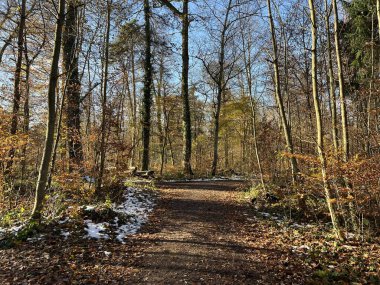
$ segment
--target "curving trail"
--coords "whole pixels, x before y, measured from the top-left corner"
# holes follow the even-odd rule
[[[270,224],[268,220],[263,220],[255,216],[252,206],[246,203],[239,203],[239,188],[244,182],[230,181],[203,181],[198,182],[164,183],[159,184],[160,199],[149,220],[140,233],[129,236],[124,244],[109,240],[89,240],[84,238],[83,225],[80,221],[61,225],[51,225],[44,230],[44,237],[40,240],[23,242],[10,249],[0,250],[0,285],[31,284],[35,285],[104,284],[235,284],[322,284],[305,282],[311,274],[310,269],[304,267],[304,255],[295,254],[284,232]],[[69,230],[73,233],[67,239],[62,237],[62,230]]]
[[[255,228],[252,223],[252,219],[247,218],[251,210],[249,205],[237,203],[239,193],[238,189],[242,182],[232,181],[205,181],[201,182],[187,182],[165,183],[160,184],[162,200],[153,218],[156,223],[156,231],[144,236],[145,247],[140,256],[133,264],[134,272],[128,281],[129,284],[280,284],[289,280],[289,272],[287,272],[289,251],[277,248],[264,238],[268,234],[262,231],[259,226]],[[292,284],[297,284],[297,278],[292,278]]]

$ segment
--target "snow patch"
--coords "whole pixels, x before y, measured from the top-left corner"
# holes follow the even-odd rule
[[[97,207],[94,205],[86,205],[84,208],[85,211],[91,211],[95,209]]]
[[[123,194],[123,201],[120,205],[112,204],[112,210],[122,216],[127,218],[125,222],[121,224],[119,217],[115,217],[112,223],[103,222],[101,223],[95,223],[91,220],[85,220],[86,226],[87,236],[96,239],[110,239],[110,234],[112,237],[114,233],[118,241],[123,242],[128,235],[136,234],[141,227],[147,222],[149,213],[153,210],[154,202],[152,195],[140,189],[132,187],[128,187]],[[94,210],[97,206],[90,205],[83,207],[87,211]]]
[[[58,221],[59,224],[63,224],[67,223],[70,219],[71,218],[67,217],[62,220]]]
[[[70,236],[71,233],[70,232],[61,230],[61,236],[65,237],[63,238],[66,239]]]
[[[0,238],[7,235],[11,234],[14,235],[18,233],[23,227],[24,226],[22,223],[21,225],[15,226],[8,228],[0,228]]]
[[[302,246],[292,246],[292,252],[296,252],[301,253],[308,254],[308,250],[309,252],[311,248],[309,246],[305,245],[300,245]]]
[[[120,225],[116,232],[118,241],[123,242],[124,238],[128,235],[135,234],[148,219],[148,214],[152,211],[154,206],[154,202],[152,196],[147,193],[142,191],[139,189],[131,187],[128,187],[124,195],[124,202],[120,205],[114,207],[114,211],[131,217],[129,223],[122,225]],[[116,216],[115,220],[115,224],[118,224],[118,219]]]
[[[92,220],[87,220],[83,221],[85,222],[87,227],[84,229],[87,231],[88,235],[88,237],[96,239],[109,239],[109,235],[106,233],[104,233],[104,232],[109,224],[105,222],[103,223],[93,223]]]

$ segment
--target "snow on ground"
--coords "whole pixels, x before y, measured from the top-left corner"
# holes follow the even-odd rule
[[[123,195],[123,202],[120,204],[112,204],[111,209],[116,213],[116,217],[112,220],[106,220],[108,217],[104,217],[105,220],[97,223],[90,219],[84,220],[85,225],[86,237],[96,239],[109,239],[114,238],[121,242],[129,235],[137,233],[142,226],[147,222],[149,213],[153,210],[154,204],[154,199],[152,194],[145,190],[133,187],[127,187]],[[4,237],[10,234],[15,235],[23,228],[24,224],[19,225],[7,228],[0,228],[0,240]],[[60,217],[62,218],[56,222],[60,225],[68,224],[71,220],[69,217]],[[65,239],[69,238],[72,234],[68,231],[61,229],[60,236]],[[84,211],[96,211],[97,207],[96,205],[87,205],[83,207]],[[43,235],[39,235],[27,239],[31,242],[42,239]]]
[[[88,237],[98,239],[109,239],[109,235],[106,233],[105,232],[109,223],[104,222],[102,223],[93,223],[92,220],[85,220],[86,227],[85,229],[87,232]]]
[[[117,231],[117,239],[122,242],[125,237],[130,234],[135,234],[148,219],[148,214],[153,210],[154,204],[153,197],[146,192],[141,191],[141,190],[136,188],[128,187],[124,195],[124,202],[120,205],[114,208],[115,212],[117,212],[126,215],[131,216],[130,222],[127,224],[121,225]],[[116,223],[118,222],[115,217]]]
[[[65,231],[61,230],[61,236],[63,236],[65,240],[66,239],[70,236],[71,233],[69,231]]]
[[[13,234],[14,235],[16,234],[21,230],[24,225],[22,223],[21,225],[15,226],[8,228],[1,228],[0,226],[0,239],[5,236],[9,234]]]
[[[95,223],[91,220],[85,220],[87,235],[88,238],[103,239],[110,239],[111,232],[113,231],[118,241],[122,242],[126,236],[137,233],[141,226],[147,222],[149,213],[153,210],[154,202],[152,195],[145,191],[134,187],[127,187],[124,193],[123,198],[124,198],[122,203],[118,205],[114,204],[112,206],[113,211],[124,217],[128,217],[127,221],[122,223],[117,215],[111,223],[105,222],[99,223]],[[94,210],[95,206],[85,206],[86,211]]]

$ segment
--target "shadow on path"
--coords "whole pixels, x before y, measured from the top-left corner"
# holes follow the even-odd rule
[[[264,284],[257,281],[262,280],[261,275],[267,272],[268,258],[272,256],[274,260],[285,253],[278,250],[265,248],[251,245],[247,242],[244,232],[245,220],[243,213],[249,206],[237,203],[237,189],[243,182],[229,181],[204,181],[200,182],[183,182],[161,183],[162,201],[155,218],[160,221],[159,231],[146,236],[144,242],[148,247],[143,251],[143,256],[138,259],[133,266],[136,273],[129,279],[129,284]]]

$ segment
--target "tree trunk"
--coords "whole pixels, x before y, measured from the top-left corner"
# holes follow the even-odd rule
[[[133,99],[132,106],[132,113],[133,123],[132,121],[133,126],[132,143],[131,166],[136,166],[136,162],[137,146],[137,103],[136,82],[135,61],[135,59],[134,44],[132,39],[131,59],[131,63],[132,83],[132,95]]]
[[[143,146],[142,163],[142,170],[145,171],[149,170],[150,156],[150,138],[151,116],[152,95],[151,97],[152,78],[151,49],[151,32],[150,21],[151,13],[149,0],[144,0],[144,7],[145,29],[145,51],[144,72],[145,70],[144,83],[143,108],[142,113],[142,142]]]
[[[376,8],[377,6],[377,12],[378,26],[379,40],[380,38],[380,0],[377,0],[376,3],[377,3]]]
[[[343,159],[346,163],[349,158],[349,150],[348,131],[347,112],[346,108],[345,95],[344,79],[343,74],[343,69],[341,57],[341,52],[339,39],[338,28],[338,21],[339,23],[338,15],[337,2],[336,0],[332,0],[334,16],[334,33],[336,53],[338,73],[339,89],[340,102],[342,127],[342,143]]]
[[[216,108],[214,116],[214,127],[213,148],[213,159],[212,166],[211,175],[214,176],[216,175],[218,159],[218,155],[219,137],[219,130],[220,118],[221,104],[223,88],[222,89],[221,83],[218,87],[217,99]]]
[[[191,116],[189,98],[188,76],[189,72],[189,45],[188,41],[189,33],[189,27],[190,23],[189,18],[189,0],[183,0],[183,11],[181,12],[176,8],[167,0],[160,0],[161,3],[167,7],[177,16],[181,19],[182,23],[182,29],[181,33],[182,37],[182,72],[181,91],[183,110],[183,159],[184,175],[193,175],[191,165],[192,143],[191,120]]]
[[[156,97],[157,119],[157,127],[159,136],[160,162],[161,166],[163,165],[164,157],[163,147],[165,138],[163,127],[162,124],[162,110],[163,106],[162,97],[163,82],[164,70],[164,57],[165,56],[161,55],[160,62],[159,73],[159,77],[157,87]]]
[[[25,79],[25,88],[24,105],[23,109],[24,113],[24,121],[23,130],[24,134],[28,135],[29,134],[30,116],[29,104],[30,94],[30,67],[31,65],[26,58]],[[26,144],[23,148],[22,153],[23,159],[22,157],[22,162],[21,179],[23,182],[26,170],[26,152],[27,148]]]
[[[192,143],[191,120],[190,106],[189,99],[189,86],[188,82],[189,66],[189,45],[188,41],[189,31],[189,19],[188,10],[189,0],[183,0],[183,6],[182,29],[182,89],[181,89],[183,104],[183,125],[184,147],[183,152],[184,158],[183,162],[184,166],[184,171],[185,175],[193,175],[191,165]]]
[[[54,141],[55,115],[55,104],[56,88],[58,79],[59,63],[60,52],[62,40],[62,33],[65,15],[65,0],[59,0],[59,11],[55,33],[55,42],[54,46],[53,57],[49,79],[48,96],[48,114],[47,127],[44,150],[39,172],[36,189],[34,208],[31,216],[32,220],[40,220],[44,197],[45,197],[45,190],[48,177],[49,167]]]
[[[367,120],[366,145],[366,149],[367,157],[370,158],[371,156],[371,128],[372,120],[371,116],[372,110],[371,110],[373,94],[375,69],[374,58],[374,44],[375,46],[374,38],[375,30],[374,19],[374,15],[372,12],[371,23],[371,76],[369,89],[369,95],[367,105]]]
[[[229,167],[229,147],[228,132],[227,130],[224,136],[224,169],[227,171]]]
[[[102,89],[103,92],[102,97],[102,110],[101,133],[100,154],[100,158],[98,178],[96,182],[96,191],[99,196],[102,187],[103,181],[103,177],[105,164],[106,152],[106,147],[105,143],[106,139],[106,123],[107,105],[108,77],[109,55],[109,49],[111,17],[112,0],[107,0],[107,22],[105,43],[104,60],[103,86]]]
[[[65,101],[67,82],[67,80],[63,89],[61,101],[57,126],[57,132],[54,144],[51,163],[50,168],[47,185],[47,189],[50,188],[55,168],[55,164],[57,155],[57,152],[60,140],[61,134],[62,120],[63,116],[63,112]]]
[[[214,128],[213,151],[213,159],[211,173],[212,177],[216,175],[218,160],[219,133],[219,129],[220,121],[219,123],[222,100],[222,95],[226,86],[227,82],[225,82],[225,69],[224,71],[225,65],[225,56],[226,34],[229,27],[229,17],[232,7],[232,2],[233,1],[229,0],[224,20],[223,25],[221,36],[220,45],[219,60],[218,65],[219,63],[219,72],[217,76],[217,82],[216,80],[217,89],[216,108],[214,118]]]
[[[335,84],[333,70],[332,54],[331,49],[330,26],[330,15],[329,8],[327,0],[325,0],[325,20],[327,40],[327,44],[328,66],[328,77],[330,106],[331,119],[332,129],[332,136],[335,154],[339,153],[338,152],[338,145],[337,114],[336,107],[335,88]]]
[[[335,233],[338,239],[342,240],[343,238],[339,226],[336,215],[335,210],[331,201],[331,197],[330,188],[327,179],[326,167],[326,163],[324,151],[323,137],[322,128],[323,128],[322,123],[321,113],[318,94],[317,69],[317,30],[315,12],[314,4],[314,0],[308,0],[310,9],[311,28],[312,36],[312,92],[313,96],[315,113],[316,117],[317,139],[317,148],[321,166],[321,171],[324,188],[325,196],[327,204],[329,210],[332,223]]]
[[[66,111],[67,140],[69,157],[69,171],[80,168],[83,161],[83,152],[81,140],[80,113],[80,96],[81,86],[78,69],[78,43],[77,39],[78,35],[77,21],[78,17],[78,5],[76,0],[69,0],[67,10],[62,43],[63,45],[63,68],[66,78],[67,89],[66,94],[67,98]]]
[[[163,143],[161,151],[161,156],[160,175],[162,176],[164,169],[165,164],[167,161],[167,156],[166,152],[168,140],[169,130],[169,118],[170,114],[168,113],[171,112],[167,110],[166,103],[166,91],[164,87],[163,91],[163,95],[162,106],[164,118],[164,124]]]
[[[288,123],[286,117],[283,101],[281,93],[280,83],[280,79],[278,63],[277,44],[276,38],[273,18],[271,8],[271,0],[267,0],[269,18],[271,34],[273,51],[273,61],[275,90],[275,94],[276,100],[280,115],[281,121],[282,126],[287,147],[287,149],[291,156],[290,160],[292,171],[292,175],[293,183],[295,183],[297,179],[297,176],[299,172],[297,161],[295,157],[293,157],[294,151],[290,128]]]
[[[335,43],[337,62],[338,73],[339,89],[341,110],[342,136],[342,141],[343,161],[348,163],[349,157],[349,143],[348,130],[347,111],[345,97],[345,90],[343,73],[343,69],[341,57],[341,52],[339,39],[338,28],[338,21],[339,23],[338,15],[337,0],[332,0],[334,16],[334,33]],[[356,221],[353,202],[349,202],[350,219],[353,227],[356,232],[358,228]],[[345,183],[348,190],[349,196],[352,196],[351,186],[346,177],[344,177]]]
[[[20,106],[21,92],[21,77],[23,56],[24,42],[24,36],[26,17],[26,0],[22,0],[21,4],[20,17],[20,21],[18,27],[18,33],[17,54],[16,65],[14,81],[14,89],[13,100],[12,117],[10,131],[10,135],[16,135],[18,128],[18,119]],[[13,160],[15,153],[15,149],[12,147],[9,153],[10,158],[7,164],[6,173],[9,173],[10,169],[13,164]]]
[[[255,154],[257,162],[257,164],[259,169],[260,179],[264,192],[266,192],[266,186],[263,173],[260,156],[259,154],[257,138],[256,117],[256,108],[252,94],[250,94],[251,111],[252,117],[253,134],[254,146]]]

